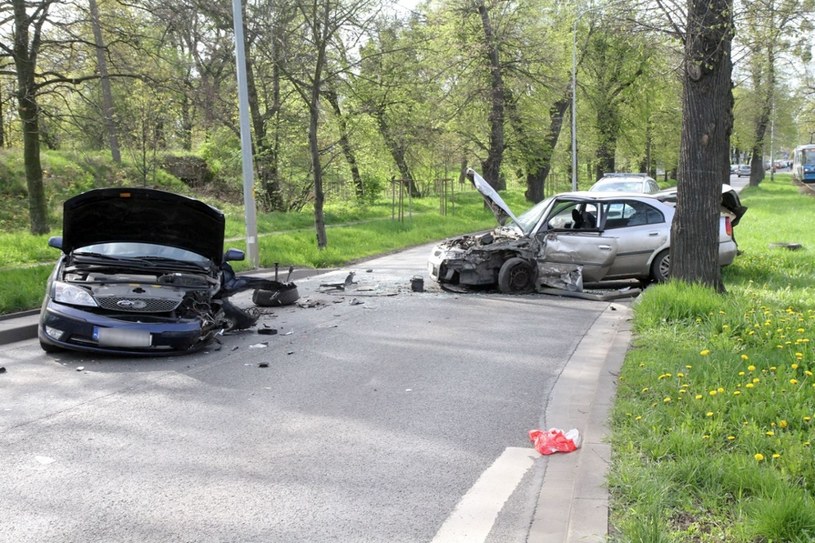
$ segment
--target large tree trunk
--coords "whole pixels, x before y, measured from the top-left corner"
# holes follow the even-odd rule
[[[770,42],[767,46],[767,72],[766,91],[764,94],[759,115],[756,121],[755,142],[752,152],[751,167],[751,172],[748,186],[757,187],[765,177],[764,168],[764,150],[766,133],[771,121],[775,90],[774,47]]]
[[[690,283],[698,283],[724,291],[718,260],[721,185],[729,169],[728,150],[733,123],[731,81],[732,0],[689,0],[683,96],[683,120],[676,214],[672,225],[671,248],[671,277]]]
[[[596,154],[596,167],[595,180],[599,180],[605,173],[612,173],[616,171],[616,156],[617,138],[620,131],[620,121],[616,103],[610,101],[602,107],[598,108],[597,117],[597,127],[599,134],[599,142]]]
[[[505,99],[504,86],[498,48],[488,11],[483,0],[478,0],[477,8],[481,19],[484,32],[486,49],[490,72],[490,110],[489,119],[490,131],[489,146],[487,158],[483,162],[483,176],[492,187],[498,190],[506,188],[505,183],[501,175],[501,167],[505,145],[504,136],[504,113]]]
[[[4,113],[2,92],[2,88],[0,85],[0,150],[5,146],[5,117]]]
[[[568,108],[571,100],[570,88],[569,86],[563,96],[549,108],[549,128],[542,145],[528,136],[516,107],[514,98],[510,92],[507,93],[507,106],[509,117],[514,129],[518,133],[519,145],[523,151],[526,174],[526,187],[525,196],[527,200],[536,203],[542,201],[545,196],[545,184],[551,169],[553,155],[561,130],[565,112]]]
[[[275,119],[280,107],[279,80],[279,68],[277,64],[277,47],[273,52],[275,59],[272,69],[272,103],[267,105],[267,114],[261,113],[261,103],[255,79],[254,66],[250,60],[250,55],[247,55],[246,66],[248,100],[254,135],[254,161],[258,180],[262,190],[260,200],[264,209],[268,211],[285,211],[286,207],[282,192],[279,171],[279,156],[276,136],[269,141],[268,119]],[[245,50],[249,51],[249,45],[247,41]]]
[[[407,163],[405,154],[405,150],[401,143],[397,141],[392,134],[392,130],[385,116],[385,112],[383,108],[377,108],[373,113],[378,127],[386,146],[390,153],[401,175],[401,179],[407,181],[409,191],[412,197],[420,197],[420,193],[417,188],[411,171]]]
[[[365,195],[364,187],[357,163],[356,156],[349,140],[347,123],[342,111],[335,91],[331,90],[326,92],[326,97],[332,108],[337,118],[340,131],[340,144],[350,169],[357,199],[361,200]]]
[[[113,98],[106,60],[105,53],[105,45],[102,34],[98,8],[96,0],[88,0],[90,10],[92,26],[96,49],[97,67],[99,72],[100,78],[102,101],[102,110],[110,148],[112,159],[117,164],[121,164],[121,156],[118,139],[118,131],[115,123],[114,112]]]
[[[40,153],[39,111],[36,98],[38,90],[35,83],[36,60],[40,43],[40,29],[46,15],[47,7],[40,15],[35,27],[35,34],[29,43],[29,25],[33,23],[26,14],[26,2],[22,0],[13,0],[15,32],[14,59],[18,82],[17,95],[19,114],[23,126],[24,158],[28,195],[31,234],[38,235],[48,233],[50,229],[47,218],[47,203],[44,190]]]

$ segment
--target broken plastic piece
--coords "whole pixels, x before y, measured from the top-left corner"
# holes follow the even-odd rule
[[[541,455],[548,455],[557,452],[571,452],[580,447],[580,437],[577,429],[572,429],[567,432],[556,428],[552,428],[547,431],[543,431],[538,429],[529,431],[529,437],[535,448]]]

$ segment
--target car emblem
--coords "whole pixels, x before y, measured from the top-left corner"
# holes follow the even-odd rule
[[[145,301],[139,300],[123,299],[116,302],[116,305],[122,308],[127,309],[141,309],[146,308],[147,304]]]

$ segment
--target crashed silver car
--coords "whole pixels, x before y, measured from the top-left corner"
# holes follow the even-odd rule
[[[583,284],[618,279],[636,279],[642,282],[663,281],[668,278],[670,263],[670,230],[675,210],[674,206],[651,195],[627,193],[583,192],[565,193],[548,198],[516,217],[497,193],[478,173],[468,169],[467,177],[480,192],[502,226],[490,232],[453,238],[440,243],[432,249],[428,264],[429,275],[444,287],[496,286],[503,293],[521,293],[543,288],[558,288],[575,291],[582,290]],[[731,217],[723,215],[720,222],[719,261],[722,266],[729,265],[737,255],[737,247],[732,236]]]
[[[225,219],[222,212],[200,201],[173,193],[144,188],[109,188],[89,191],[69,199],[63,204],[63,235],[49,239],[49,245],[62,252],[48,281],[40,316],[38,333],[41,346],[47,352],[68,350],[136,355],[178,354],[192,352],[205,346],[223,332],[253,326],[258,317],[232,303],[230,297],[242,291],[254,290],[253,300],[262,299],[257,305],[275,305],[275,301],[293,302],[297,298],[295,285],[258,277],[237,276],[228,262],[244,259],[244,253],[236,249],[224,250]]]

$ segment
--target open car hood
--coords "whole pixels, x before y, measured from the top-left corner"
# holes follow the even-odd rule
[[[518,220],[497,192],[491,187],[487,181],[471,168],[467,169],[466,176],[483,197],[487,205],[492,211],[500,225],[505,225],[507,218],[511,218],[514,223],[518,224]]]
[[[200,201],[173,193],[144,188],[106,188],[92,190],[68,199],[63,206],[63,230],[62,251],[67,254],[78,248],[93,244],[112,242],[139,242],[171,246],[191,251],[206,257],[219,264],[223,257],[225,219],[222,212]]]

